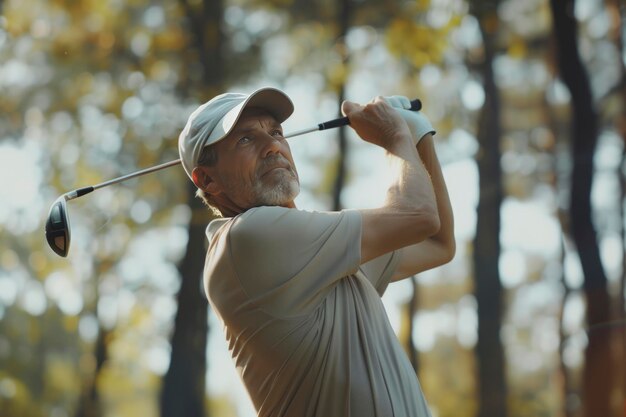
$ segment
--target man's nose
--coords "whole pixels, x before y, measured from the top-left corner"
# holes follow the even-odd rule
[[[272,135],[268,134],[264,136],[264,141],[263,156],[265,157],[274,154],[279,153],[281,149],[281,144],[278,138]]]

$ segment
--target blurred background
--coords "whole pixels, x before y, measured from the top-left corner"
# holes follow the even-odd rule
[[[177,158],[177,136],[195,106],[224,91],[249,92],[261,86],[279,87],[292,97],[297,109],[284,126],[287,133],[336,117],[342,99],[365,102],[378,95],[402,95],[423,100],[423,111],[437,128],[436,144],[453,203],[458,252],[452,263],[390,286],[384,298],[391,322],[417,371],[434,417],[626,417],[625,253],[626,5],[619,0],[157,0],[5,0],[0,3],[0,411],[1,417],[254,416],[254,410],[237,376],[219,325],[200,288],[209,214],[193,196],[193,188],[179,165],[69,202],[73,242],[68,258],[57,257],[44,242],[44,224],[52,201],[65,192]],[[382,202],[387,178],[381,151],[360,141],[349,128],[301,136],[290,141],[303,184],[298,207],[313,210],[374,207]]]

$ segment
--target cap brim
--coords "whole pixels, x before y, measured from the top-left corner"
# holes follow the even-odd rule
[[[290,98],[280,90],[272,88],[262,88],[250,94],[247,99],[230,110],[220,121],[217,127],[213,131],[204,145],[207,146],[213,144],[225,138],[233,129],[240,117],[244,109],[251,107],[259,108],[267,111],[280,123],[284,122],[294,111],[294,106]]]

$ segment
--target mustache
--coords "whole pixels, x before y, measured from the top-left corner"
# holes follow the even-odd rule
[[[294,171],[292,166],[290,162],[283,156],[279,154],[275,154],[267,157],[262,160],[258,170],[262,173],[268,172],[270,170],[276,168],[283,168],[287,169],[292,172]]]

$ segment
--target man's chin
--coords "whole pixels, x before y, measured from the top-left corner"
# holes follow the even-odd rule
[[[280,206],[287,206],[292,205],[294,199],[296,198],[300,191],[299,183],[296,180],[292,179],[288,181],[281,181],[274,185],[267,185],[257,192],[258,200],[261,204],[259,205]]]

